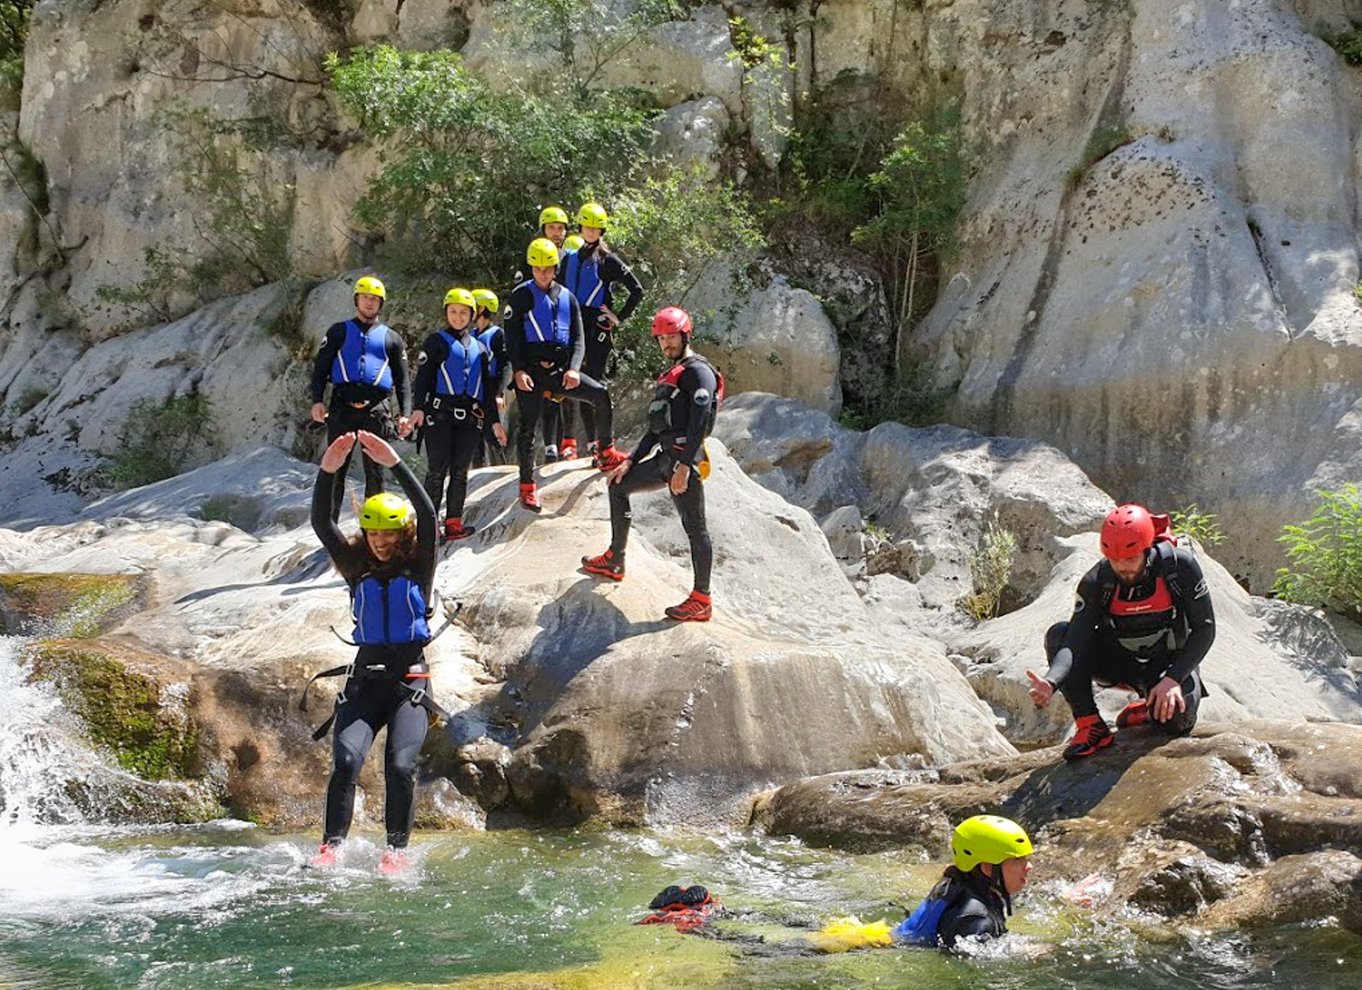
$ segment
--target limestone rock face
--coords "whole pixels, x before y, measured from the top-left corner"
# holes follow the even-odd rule
[[[972,814],[999,813],[1024,823],[1037,847],[1036,871],[1051,881],[1088,880],[1072,889],[1099,916],[1129,903],[1209,927],[1294,923],[1331,917],[1355,932],[1362,923],[1362,808],[1353,767],[1362,753],[1362,727],[1253,721],[1236,725],[1204,724],[1190,738],[1162,741],[1138,728],[1095,757],[1066,765],[1053,748],[1006,760],[963,764],[932,770],[876,771],[828,775],[781,788],[762,802],[759,816],[770,832],[794,834],[810,841],[855,848],[920,845],[933,857],[946,858],[952,825]]]
[[[718,97],[708,96],[701,99],[684,102],[670,108],[653,124],[656,134],[649,152],[655,156],[684,165],[693,162],[702,164],[711,178],[718,178],[724,131],[731,118],[728,110]]]
[[[1343,17],[1337,5],[1143,1],[1127,8],[968,3],[933,12],[929,66],[963,57],[966,126],[981,164],[940,299],[911,346],[929,351],[941,383],[959,383],[954,415],[982,430],[1043,438],[1057,444],[1107,490],[1164,506],[1196,502],[1220,515],[1232,540],[1221,552],[1231,570],[1263,589],[1279,561],[1273,541],[1283,523],[1309,516],[1308,488],[1356,477],[1362,312],[1352,294],[1360,273],[1351,215],[1357,184],[1353,138],[1359,116],[1352,71],[1311,31]],[[1009,84],[996,84],[1006,64]]]
[[[220,300],[176,322],[112,338],[75,356],[56,378],[47,377],[53,355],[63,344],[36,331],[19,335],[0,359],[0,369],[11,369],[9,394],[17,399],[26,388],[36,389],[37,401],[13,422],[13,431],[21,438],[0,463],[0,489],[13,493],[0,516],[5,523],[56,521],[79,509],[80,496],[90,491],[89,473],[115,452],[132,407],[139,402],[159,403],[173,396],[196,393],[208,399],[218,447],[190,452],[187,468],[216,458],[225,452],[253,449],[266,439],[291,444],[307,399],[300,366],[291,362],[286,344],[267,329],[286,303],[283,287],[271,286],[240,297]]]
[[[723,370],[729,396],[748,391],[771,392],[791,397],[810,407],[835,415],[842,405],[837,334],[818,300],[806,290],[792,287],[782,275],[769,274],[749,292],[735,287],[729,267],[714,265],[687,297],[686,306],[696,319],[700,341],[696,347]]]

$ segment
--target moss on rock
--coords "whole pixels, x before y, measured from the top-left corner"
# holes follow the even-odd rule
[[[138,578],[131,575],[97,575],[74,573],[0,573],[0,634],[30,633],[37,627],[48,633],[71,638],[84,639],[96,636],[107,622],[138,597],[139,587]]]
[[[196,762],[198,734],[184,703],[177,704],[174,695],[175,685],[164,685],[156,679],[135,669],[136,657],[110,646],[86,641],[50,640],[36,644],[31,655],[33,678],[55,682],[67,706],[87,723],[91,739],[112,751],[121,767],[147,780],[185,779],[192,776]]]

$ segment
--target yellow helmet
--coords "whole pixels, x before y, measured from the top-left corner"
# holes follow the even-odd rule
[[[444,306],[459,305],[468,307],[475,314],[477,310],[477,302],[474,293],[467,289],[455,287],[449,290],[444,297]]]
[[[386,290],[382,281],[372,276],[363,276],[354,282],[354,295],[370,294],[386,301]]]
[[[608,216],[604,207],[595,202],[588,202],[579,209],[577,216],[577,221],[580,226],[588,226],[600,229],[606,228],[608,221]]]
[[[558,249],[551,240],[544,238],[537,238],[530,243],[527,252],[527,263],[532,267],[547,267],[556,266],[559,261],[559,254]]]
[[[997,865],[1006,860],[1030,855],[1033,851],[1031,840],[1023,828],[1013,820],[993,815],[979,815],[966,819],[957,826],[952,837],[951,845],[955,867],[967,873],[982,863]]]
[[[496,314],[499,310],[499,300],[496,294],[489,289],[483,288],[479,288],[472,291],[478,310],[485,310],[492,314]]]
[[[566,237],[563,247],[564,252],[572,251],[576,251],[583,247],[585,243],[584,239],[578,234],[572,234]]]
[[[539,218],[539,225],[541,228],[548,223],[559,223],[566,224],[569,222],[569,218],[565,210],[558,206],[549,206],[542,209]]]
[[[361,530],[399,530],[405,528],[414,515],[414,509],[408,501],[392,493],[380,493],[365,499],[359,517]]]

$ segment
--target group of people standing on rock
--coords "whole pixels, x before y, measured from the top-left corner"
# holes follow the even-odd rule
[[[694,324],[685,310],[667,305],[654,316],[651,331],[668,366],[657,379],[646,432],[631,454],[615,446],[612,400],[604,379],[615,331],[636,309],[644,292],[637,278],[603,240],[610,217],[599,203],[585,203],[577,213],[580,233],[568,238],[568,214],[560,206],[545,207],[525,256],[531,275],[512,288],[503,318],[493,289],[455,286],[444,294],[441,325],[422,341],[413,382],[403,339],[380,319],[388,290],[370,274],[354,282],[354,315],[329,327],[313,363],[311,418],[327,427],[327,445],[313,493],[312,525],[350,589],[357,655],[352,665],[330,673],[347,676],[328,725],[333,735],[333,770],[328,787],[323,842],[313,865],[333,865],[349,827],[358,775],[379,730],[387,726],[385,872],[402,870],[413,821],[416,760],[425,736],[428,712],[442,713],[430,698],[423,649],[432,637],[434,563],[440,544],[472,536],[465,513],[468,471],[488,444],[508,445],[506,390],[513,387],[519,419],[516,439],[520,507],[537,514],[542,509],[535,477],[535,429],[543,429],[548,460],[577,459],[574,411],[579,406],[592,465],[607,476],[612,535],[606,551],[581,558],[584,572],[615,581],[624,579],[632,494],[668,488],[690,542],[695,582],[687,598],[663,611],[668,620],[704,622],[711,618],[712,547],[706,523],[703,479],[709,474],[704,439],[711,432],[723,393],[722,376],[691,348]],[[347,470],[357,448],[363,465],[366,497],[359,511],[360,534],[348,540],[338,528]],[[426,449],[428,470],[421,484],[391,444],[410,438]],[[383,470],[391,469],[406,497],[384,491]],[[627,298],[616,307],[616,290]]]
[[[581,558],[584,572],[616,581],[624,579],[633,493],[667,488],[689,539],[695,581],[689,597],[664,612],[677,621],[709,621],[712,549],[706,524],[703,482],[709,469],[704,447],[723,395],[722,377],[691,348],[695,327],[686,311],[670,305],[654,314],[651,330],[667,366],[656,380],[647,430],[631,454],[615,447],[611,395],[603,380],[614,331],[637,307],[643,287],[602,239],[609,219],[603,206],[588,202],[578,212],[581,244],[568,244],[566,211],[546,208],[526,255],[531,274],[511,291],[502,327],[496,292],[455,286],[443,296],[442,325],[423,340],[412,385],[403,340],[380,320],[387,289],[371,275],[354,282],[354,316],[330,327],[317,354],[312,380],[312,417],[328,430],[312,503],[312,525],[350,589],[357,653],[333,712],[333,769],[327,792],[323,843],[312,864],[332,865],[349,828],[358,774],[379,731],[386,726],[386,872],[402,870],[413,821],[416,763],[428,726],[428,713],[443,713],[430,697],[424,647],[430,641],[435,563],[439,544],[472,535],[464,516],[468,471],[491,432],[498,446],[507,445],[505,391],[512,385],[518,408],[519,505],[533,513],[542,510],[535,479],[534,430],[544,430],[547,456],[572,460],[578,451],[569,409],[580,407],[592,462],[607,478],[612,537],[606,551]],[[1093,687],[1122,686],[1139,695],[1116,719],[1118,730],[1148,723],[1171,737],[1191,732],[1205,689],[1198,670],[1216,635],[1209,591],[1194,552],[1169,531],[1167,519],[1130,502],[1114,508],[1101,526],[1102,559],[1082,578],[1071,617],[1047,630],[1045,675],[1029,671],[1031,699],[1042,708],[1060,691],[1071,706],[1076,727],[1062,754],[1067,761],[1091,757],[1116,737],[1097,710]],[[1031,840],[1017,823],[993,817],[956,832],[955,868],[931,896],[931,938],[943,931],[1001,934],[1011,895],[1024,885]],[[358,535],[347,539],[338,527],[346,470],[357,446],[364,466],[365,492]],[[389,441],[414,435],[427,447],[429,470],[421,485]],[[382,490],[384,468],[393,472],[406,498]],[[915,913],[906,936],[920,937],[928,922]],[[615,309],[616,285],[628,298]]]

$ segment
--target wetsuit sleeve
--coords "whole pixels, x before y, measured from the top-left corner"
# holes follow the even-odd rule
[[[405,495],[415,509],[417,517],[417,551],[420,582],[426,593],[426,600],[430,603],[436,562],[436,513],[430,498],[408,465],[400,460],[391,470],[401,486]],[[314,495],[314,521],[317,502]]]
[[[389,328],[386,340],[386,349],[392,370],[394,393],[398,401],[398,411],[400,416],[409,416],[412,408],[412,396],[406,346],[401,336]]]
[[[1083,654],[1091,649],[1100,623],[1101,594],[1099,576],[1100,564],[1088,572],[1079,582],[1074,609],[1070,619],[1064,645],[1056,652],[1045,675],[1046,680],[1058,687],[1066,680],[1072,670],[1074,654]]]
[[[524,358],[522,345],[525,339],[524,326],[526,315],[533,306],[533,298],[529,290],[522,286],[513,291],[508,302],[508,312],[503,335],[510,368],[513,372],[525,370]]]
[[[506,341],[507,335],[503,327],[493,338],[493,353],[498,369],[498,379],[495,395],[501,395],[510,387],[513,369],[508,355]]]
[[[683,393],[688,397],[687,430],[683,447],[680,453],[680,461],[694,467],[700,456],[705,432],[717,387],[717,381],[712,370],[702,362],[696,361],[687,368],[681,379]]]
[[[627,294],[624,304],[614,311],[620,322],[627,320],[637,308],[643,297],[643,288],[638,278],[627,265],[612,254],[607,259],[605,276],[611,287],[613,302],[613,294],[616,285],[623,286]]]
[[[493,403],[499,393],[497,389],[503,374],[494,375],[492,369],[495,359],[491,348],[483,345],[484,350],[483,371],[483,394],[487,403]]]
[[[580,305],[574,296],[569,295],[571,315],[571,355],[569,366],[572,370],[580,371],[585,355],[586,340],[584,331]]]
[[[415,379],[412,396],[415,408],[424,409],[434,391],[435,377],[438,368],[445,359],[448,349],[442,337],[437,333],[431,333],[425,340],[418,355]]]
[[[1190,552],[1176,550],[1177,581],[1184,599],[1181,604],[1189,627],[1189,633],[1186,643],[1177,653],[1165,675],[1180,682],[1186,679],[1205,657],[1215,639],[1215,620],[1207,583],[1197,560]]]
[[[312,400],[315,404],[324,401],[325,389],[329,381],[332,365],[344,341],[345,323],[334,323],[327,331],[314,362],[310,385]]]
[[[319,470],[314,486],[311,508],[311,524],[324,548],[333,559],[346,551],[347,545],[343,534],[331,516],[332,498],[335,485],[339,483],[337,474]]]

